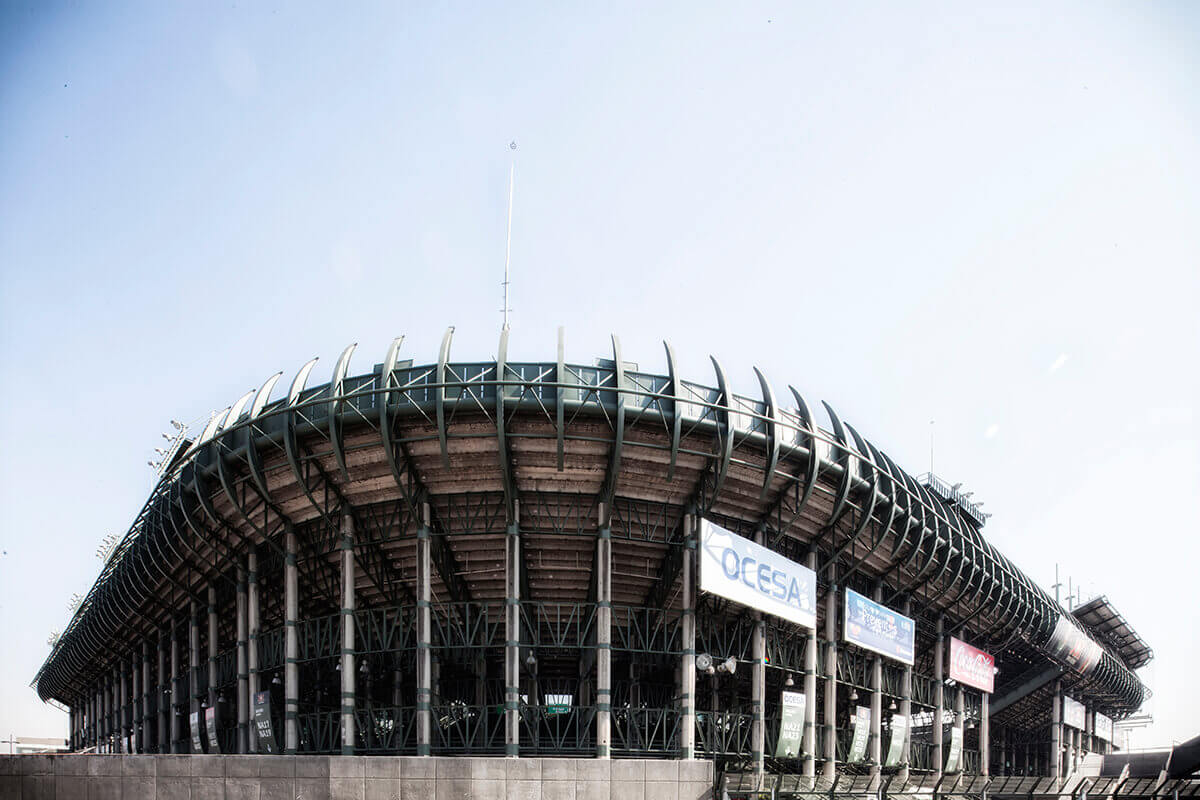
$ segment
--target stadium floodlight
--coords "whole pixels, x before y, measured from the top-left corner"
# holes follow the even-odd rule
[[[724,672],[733,675],[736,671],[737,665],[737,661],[733,656],[729,657],[717,667],[717,671]]]
[[[709,672],[713,665],[713,657],[707,653],[699,653],[695,659],[695,667],[700,672]]]

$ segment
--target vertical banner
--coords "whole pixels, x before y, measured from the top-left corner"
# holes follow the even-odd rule
[[[907,716],[899,714],[893,714],[891,718],[890,733],[890,742],[886,757],[885,766],[893,767],[899,766],[908,729],[909,720]]]
[[[994,689],[995,661],[992,655],[977,649],[954,637],[950,637],[949,656],[950,654],[949,677],[958,682],[990,694]]]
[[[915,621],[873,601],[847,587],[845,593],[844,626],[843,637],[846,641],[909,665],[914,665],[915,643]]]
[[[700,590],[724,597],[747,606],[790,621],[809,629],[814,629],[816,622],[816,575],[812,570],[758,544],[705,520],[702,523],[699,556]]]
[[[951,741],[944,770],[947,773],[954,773],[961,772],[961,761],[963,745],[963,729],[961,724],[953,724],[951,732]]]
[[[218,754],[221,752],[219,742],[217,735],[216,712],[216,708],[211,706],[205,710],[205,725],[209,742],[209,753]]]
[[[865,758],[867,745],[871,724],[871,711],[869,707],[859,705],[856,709],[853,736],[847,760],[848,763],[862,762]]]
[[[202,742],[200,715],[198,711],[191,711],[189,714],[189,727],[191,739],[192,754],[200,754],[204,752]]]
[[[279,752],[274,739],[272,725],[270,695],[269,689],[255,693],[253,704],[253,719],[258,738],[258,752],[265,754],[274,754]]]
[[[1075,700],[1069,696],[1063,695],[1062,700],[1063,705],[1062,712],[1062,718],[1063,724],[1074,728],[1078,730],[1084,730],[1086,725],[1085,719],[1086,713],[1084,705]]]
[[[781,715],[779,732],[775,754],[775,758],[794,758],[799,757],[802,751],[806,697],[803,693],[784,690],[781,694]]]

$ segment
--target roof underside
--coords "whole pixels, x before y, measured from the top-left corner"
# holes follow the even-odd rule
[[[1130,669],[1139,669],[1154,658],[1153,651],[1104,595],[1100,596],[1072,610],[1072,614],[1092,633],[1093,637],[1116,652]]]

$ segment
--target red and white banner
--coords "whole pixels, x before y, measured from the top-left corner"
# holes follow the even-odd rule
[[[978,689],[989,694],[994,690],[995,661],[993,656],[975,648],[951,636],[950,641],[950,656],[949,677],[958,682]]]

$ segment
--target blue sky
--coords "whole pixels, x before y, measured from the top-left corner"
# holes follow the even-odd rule
[[[659,6],[359,4],[350,9],[292,4],[1,4],[0,15],[0,423],[0,732],[57,736],[66,724],[27,688],[73,592],[85,592],[100,567],[92,552],[105,533],[125,531],[153,483],[147,461],[171,418],[193,421],[318,354],[322,379],[345,344],[359,342],[356,367],[380,361],[392,336],[407,334],[406,355],[432,361],[445,327],[456,325],[455,356],[489,359],[497,343],[510,141],[516,139],[512,358],[552,358],[557,325],[566,325],[568,358],[606,356],[615,331],[628,359],[661,368],[663,338],[672,341],[687,378],[710,381],[714,353],[743,393],[756,393],[755,364],[775,383],[823,399],[912,473],[927,469],[932,425],[936,470],[987,502],[989,537],[1047,587],[1058,563],[1090,592],[1107,594],[1155,649],[1156,724],[1139,745],[1192,736],[1200,701],[1188,680],[1200,659],[1195,588],[1200,442],[1196,413],[1200,286],[1199,11],[1189,3],[1011,5],[1003,11],[962,4]]]

